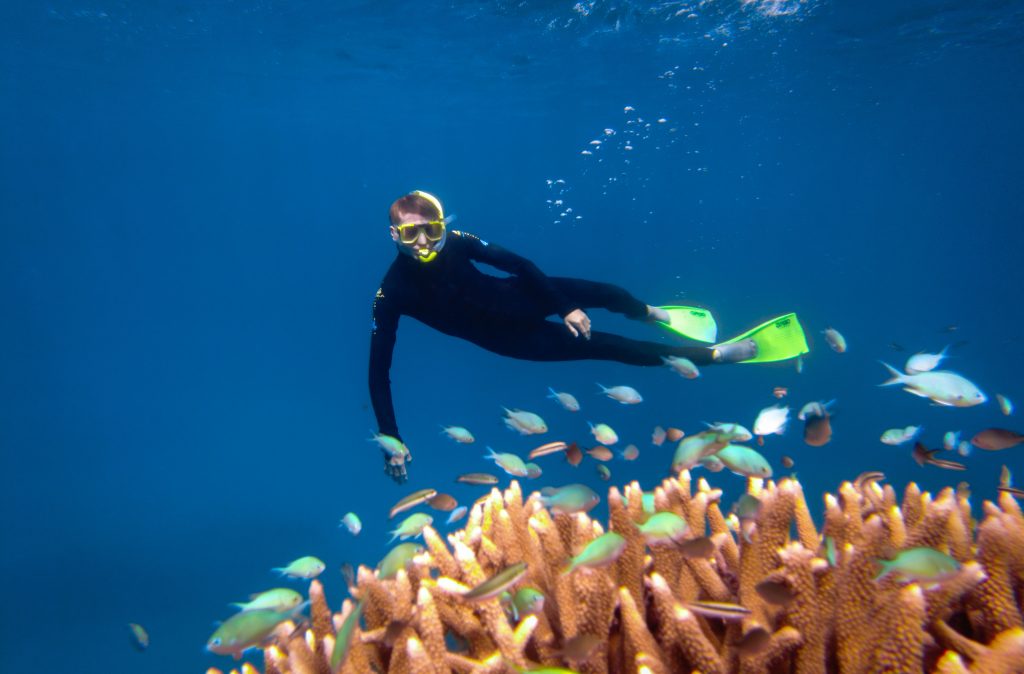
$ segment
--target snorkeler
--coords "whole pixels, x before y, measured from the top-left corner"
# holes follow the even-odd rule
[[[496,354],[533,361],[610,360],[634,365],[659,366],[669,357],[686,358],[698,365],[750,361],[758,355],[759,344],[753,332],[711,347],[681,346],[636,340],[591,329],[591,321],[583,309],[602,308],[633,319],[662,324],[683,333],[671,308],[651,307],[615,285],[573,278],[548,277],[531,261],[468,233],[447,229],[452,218],[446,218],[438,198],[418,190],[396,200],[390,207],[390,232],[399,252],[380,285],[374,300],[369,366],[369,390],[380,434],[400,439],[392,399],[389,376],[399,318],[404,314],[448,335],[462,338]],[[385,471],[399,484],[407,479],[406,462],[411,455],[385,451]],[[501,278],[482,273],[472,262],[486,263],[512,276]],[[706,312],[694,311],[698,319],[714,322]],[[546,319],[554,314],[561,318],[561,323]]]

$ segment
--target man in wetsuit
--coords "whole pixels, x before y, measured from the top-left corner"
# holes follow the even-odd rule
[[[399,318],[405,314],[443,333],[464,339],[495,353],[524,360],[547,361],[597,359],[649,366],[663,364],[662,356],[684,357],[699,365],[742,361],[756,355],[757,345],[751,340],[707,348],[682,346],[635,340],[604,332],[592,332],[590,320],[583,309],[602,308],[636,319],[650,321],[669,320],[663,310],[645,304],[618,286],[580,279],[549,277],[527,259],[466,232],[449,230],[439,201],[428,193],[417,191],[397,199],[390,208],[390,232],[399,252],[380,285],[374,300],[369,366],[369,392],[381,434],[400,439],[391,394],[389,375]],[[406,481],[409,455],[396,457],[385,454],[385,471],[398,483]],[[505,279],[483,273],[472,262],[485,263],[511,275]],[[546,319],[557,314],[561,323]]]

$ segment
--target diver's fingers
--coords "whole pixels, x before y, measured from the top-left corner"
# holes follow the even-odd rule
[[[577,330],[569,320],[565,320],[565,324],[567,328],[574,337],[578,337],[579,335]]]

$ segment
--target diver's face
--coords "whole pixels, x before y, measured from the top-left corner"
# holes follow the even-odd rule
[[[407,244],[400,241],[398,230],[394,225],[390,225],[390,230],[391,238],[400,246],[412,252],[414,257],[418,257],[421,250],[428,251],[433,250],[437,242],[432,242],[427,239],[425,233],[421,230],[416,239],[411,244]],[[423,216],[405,213],[401,213],[400,223],[404,224],[425,224],[431,220]]]

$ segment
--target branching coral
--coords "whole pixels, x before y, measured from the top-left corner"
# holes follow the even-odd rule
[[[427,548],[390,579],[362,566],[350,599],[332,616],[317,580],[310,587],[311,617],[308,625],[281,624],[264,653],[265,674],[331,674],[330,659],[339,630],[360,600],[365,609],[339,669],[342,674],[488,674],[561,666],[587,674],[628,672],[725,674],[922,672],[990,674],[1024,672],[1024,517],[1013,496],[1003,493],[998,503],[985,502],[982,523],[972,521],[966,493],[946,489],[934,497],[909,484],[899,504],[895,490],[872,479],[842,484],[837,495],[826,494],[824,524],[819,534],[799,484],[788,477],[775,483],[751,479],[747,488],[762,504],[752,527],[741,534],[719,508],[721,492],[683,472],[658,486],[653,497],[657,511],[672,511],[686,519],[691,537],[710,536],[711,557],[695,555],[676,543],[647,543],[636,527],[646,519],[639,483],[609,490],[609,529],[626,539],[624,550],[609,566],[564,572],[568,558],[604,532],[604,527],[583,514],[551,514],[534,494],[525,500],[516,481],[504,492],[495,489],[473,507],[466,528],[443,537],[429,527],[423,532]],[[529,565],[521,584],[537,588],[546,596],[542,611],[513,618],[499,597],[471,603],[460,595],[517,561]],[[879,579],[878,560],[921,545],[949,554],[963,565],[953,578],[906,583],[892,574]],[[600,644],[581,654],[573,645],[589,641]],[[721,618],[707,611],[719,606]]]

